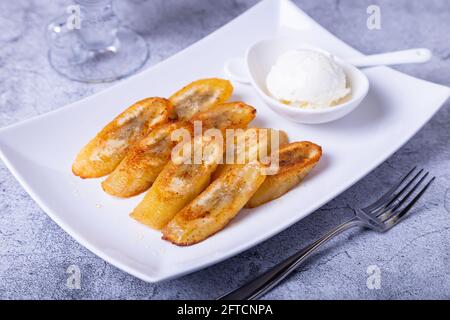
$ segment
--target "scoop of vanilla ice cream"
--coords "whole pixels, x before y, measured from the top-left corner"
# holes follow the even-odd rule
[[[346,76],[342,67],[337,64],[333,58],[319,52],[311,50],[294,50],[287,52],[280,56],[268,75],[266,81],[267,88],[272,95],[277,99],[295,106],[307,108],[319,108],[328,107],[340,99],[348,95],[350,90],[346,85]]]

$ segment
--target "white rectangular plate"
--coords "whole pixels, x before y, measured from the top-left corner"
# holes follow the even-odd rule
[[[127,216],[143,196],[125,200],[116,199],[105,194],[100,187],[100,179],[82,180],[72,175],[71,164],[79,149],[116,115],[135,101],[150,96],[168,96],[187,83],[199,78],[223,76],[222,69],[226,59],[243,55],[246,48],[255,41],[278,34],[295,33],[305,41],[345,58],[361,54],[330,34],[289,1],[265,0],[224,27],[164,62],[107,90],[54,112],[0,130],[0,149],[2,159],[27,191],[51,218],[79,242],[102,258],[129,273],[146,281],[154,282],[182,275],[215,263],[245,250],[270,237],[298,221],[346,189],[367,174],[399,148],[423,126],[447,99],[450,93],[449,88],[422,81],[384,67],[364,70],[372,84],[369,95],[360,107],[350,115],[336,122],[320,125],[301,125],[289,122],[268,109],[249,86],[235,84],[235,99],[243,100],[258,109],[256,124],[286,130],[292,140],[310,140],[322,146],[325,154],[319,165],[303,184],[278,200],[252,210],[245,210],[225,229],[202,243],[189,247],[177,247],[160,239],[160,233],[152,231]]]

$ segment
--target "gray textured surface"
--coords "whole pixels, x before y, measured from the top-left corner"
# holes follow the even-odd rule
[[[316,212],[277,236],[242,254],[204,270],[178,279],[154,285],[145,283],[111,266],[77,243],[63,231],[36,205],[4,166],[0,163],[0,298],[106,299],[110,298],[145,299],[211,298],[246,281],[292,253],[350,214],[349,208],[368,201],[367,194],[375,195],[409,167],[416,165],[428,168],[438,177],[430,191],[415,209],[419,211],[407,221],[382,237],[368,232],[352,231],[335,240],[266,297],[276,299],[304,299],[365,298],[369,299],[450,298],[450,105],[448,101],[440,112],[403,148],[363,180]],[[359,1],[353,0],[330,1],[298,0],[297,4],[326,28],[359,50],[370,53],[414,47],[430,47],[436,55],[430,64],[399,68],[409,74],[450,86],[450,0]],[[0,126],[6,125],[44,113],[108,87],[110,84],[89,85],[73,82],[60,77],[50,67],[46,59],[47,47],[42,32],[49,19],[64,12],[67,1],[17,0],[0,2]],[[153,65],[208,34],[232,19],[258,1],[252,0],[188,0],[184,1],[150,0],[121,0],[116,3],[121,16],[133,17],[128,23],[143,34],[152,48],[152,56],[146,67]],[[365,26],[367,5],[378,3],[382,11],[382,30],[370,31]],[[366,285],[366,267],[376,264],[382,271],[381,290],[369,290]],[[82,274],[80,291],[66,287],[66,268],[73,264],[78,265]]]

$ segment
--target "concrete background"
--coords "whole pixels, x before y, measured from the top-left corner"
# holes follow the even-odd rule
[[[375,196],[414,164],[428,169],[438,178],[415,210],[415,214],[406,222],[384,235],[354,230],[333,241],[266,297],[272,299],[375,299],[450,298],[450,105],[448,101],[438,114],[404,147],[363,180],[316,212],[287,230],[247,252],[199,272],[174,280],[158,284],[147,284],[111,266],[77,243],[63,231],[36,205],[4,166],[0,163],[0,299],[184,299],[210,299],[245,282],[316,238],[321,233],[351,214],[350,209],[370,200],[367,195]],[[450,0],[423,1],[417,0],[386,1],[336,0],[297,0],[297,4],[321,24],[342,39],[367,54],[413,47],[429,47],[436,55],[427,65],[407,66],[398,68],[414,76],[450,86]],[[0,2],[0,125],[3,126],[47,112],[97,92],[112,84],[82,84],[62,78],[52,70],[47,61],[47,46],[43,34],[47,21],[63,12],[70,1],[16,0]],[[125,22],[144,35],[152,49],[148,67],[166,58],[203,37],[234,18],[258,1],[252,0],[171,0],[123,0],[115,2],[120,17],[134,17]],[[371,3],[381,6],[382,30],[371,31],[366,28],[366,9]],[[381,270],[381,289],[368,290],[366,267],[376,264]],[[67,267],[77,265],[81,271],[81,290],[67,288]]]

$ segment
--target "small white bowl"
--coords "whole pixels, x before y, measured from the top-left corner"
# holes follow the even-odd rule
[[[252,84],[256,91],[271,109],[282,116],[294,122],[312,124],[323,123],[333,121],[343,117],[355,109],[367,95],[369,88],[369,81],[365,74],[352,65],[339,58],[334,56],[336,62],[344,69],[351,92],[349,98],[342,103],[328,108],[314,109],[305,109],[284,104],[270,95],[266,87],[266,78],[272,67],[280,55],[290,50],[301,49],[308,49],[317,51],[329,55],[330,53],[318,48],[303,43],[299,43],[298,38],[286,37],[277,37],[258,41],[247,49],[244,60],[240,59],[233,59],[227,62],[225,66],[225,70],[227,74],[231,79],[239,82]]]

